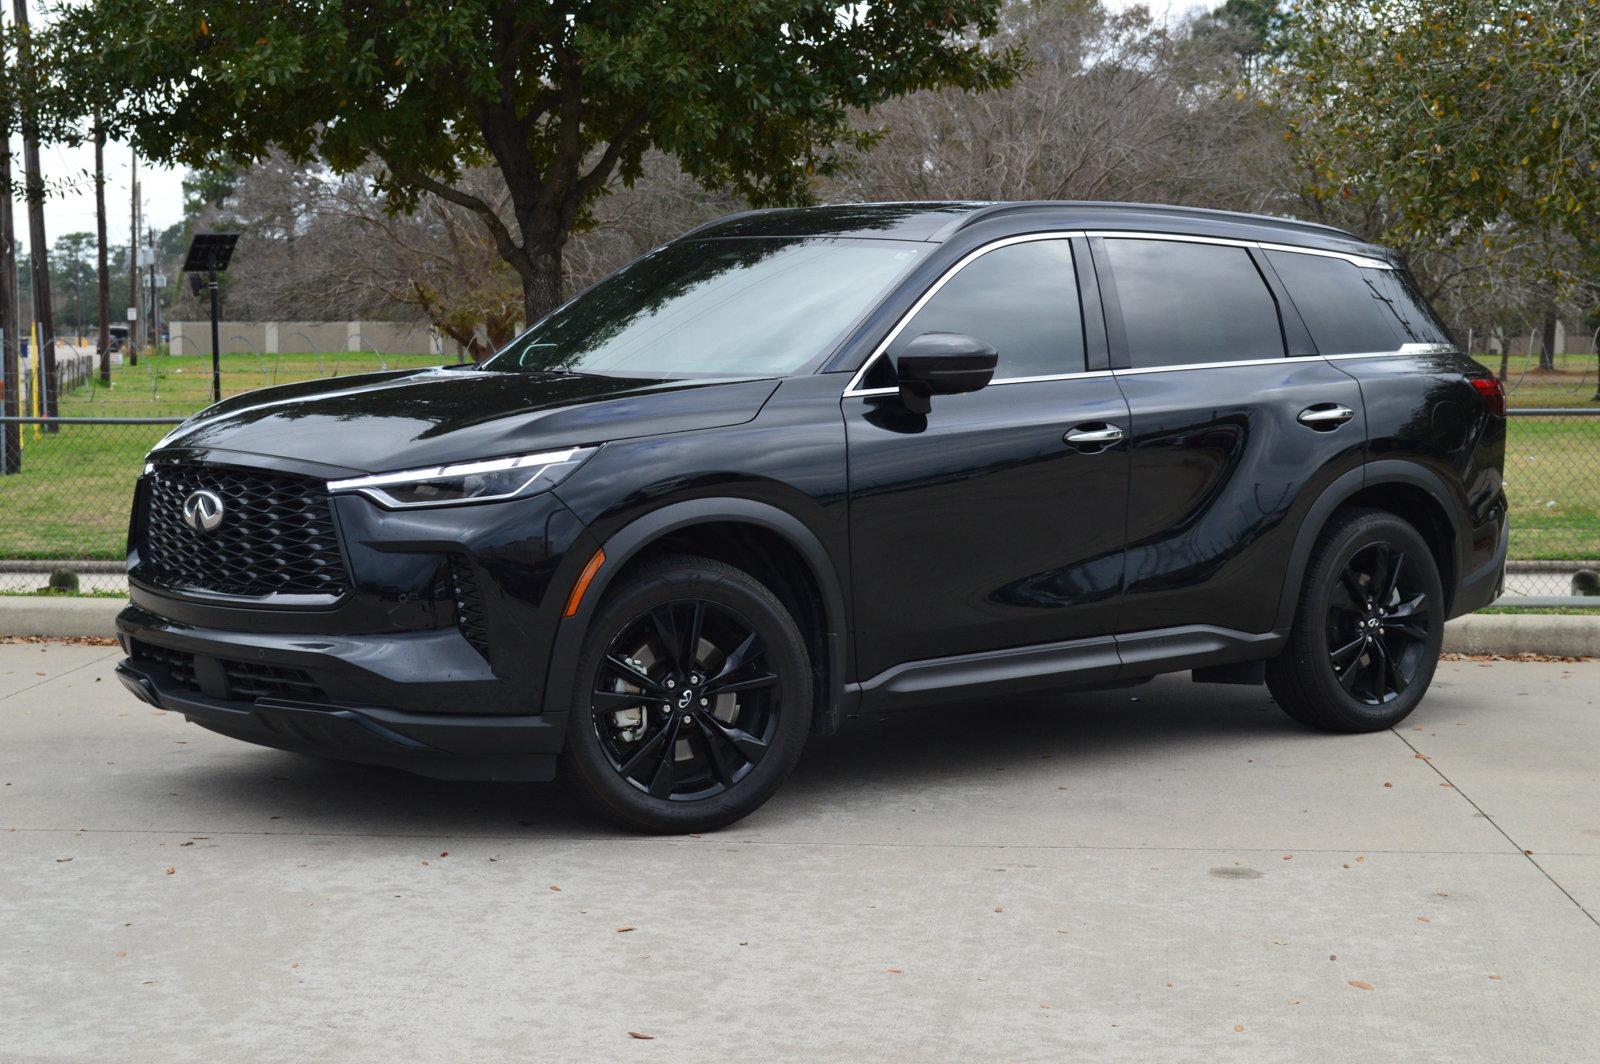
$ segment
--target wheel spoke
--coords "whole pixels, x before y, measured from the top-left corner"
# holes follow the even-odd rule
[[[1330,652],[1330,659],[1336,670],[1343,671],[1356,660],[1365,642],[1365,637],[1358,635],[1355,639],[1345,645]]]
[[[605,659],[605,663],[618,672],[628,681],[654,692],[664,691],[662,685],[642,671],[614,655],[608,654]]]
[[[1364,609],[1367,594],[1360,582],[1360,575],[1354,568],[1354,558],[1342,571],[1339,584],[1350,598],[1357,611]]]
[[[700,600],[696,600],[691,603],[690,623],[686,631],[680,656],[681,668],[687,672],[697,669],[697,658],[704,618],[704,603]]]
[[[1387,688],[1387,658],[1383,655],[1380,643],[1375,640],[1368,646],[1367,690],[1369,696],[1374,703],[1384,702],[1384,694]]]
[[[1408,685],[1396,662],[1390,654],[1386,643],[1382,639],[1374,641],[1374,647],[1380,663],[1380,686],[1374,693],[1380,701],[1384,701],[1391,691],[1397,695],[1402,694]]]
[[[650,610],[649,616],[664,650],[678,671],[686,671],[682,653],[682,638],[679,631],[673,603],[667,603]]]
[[[715,730],[706,724],[703,713],[697,721],[699,725],[697,743],[701,748],[714,777],[723,787],[731,787],[734,782],[734,767],[729,764],[721,747],[719,737]]]
[[[1351,666],[1344,671],[1338,678],[1341,687],[1348,693],[1354,694],[1356,682],[1363,670],[1357,666],[1359,662],[1352,662]]]
[[[679,729],[677,716],[673,715],[661,733],[665,738],[660,760],[648,784],[648,791],[653,797],[666,798],[671,796],[677,773],[676,762],[676,748]]]
[[[1388,584],[1391,566],[1389,548],[1384,544],[1376,544],[1369,551],[1373,555],[1367,588],[1367,601],[1382,601],[1381,597]]]
[[[1427,630],[1418,624],[1410,623],[1385,623],[1383,630],[1386,635],[1398,635],[1410,640],[1418,642],[1426,642],[1428,635]]]
[[[1390,619],[1399,618],[1409,618],[1419,616],[1427,613],[1428,609],[1425,593],[1419,593],[1411,598],[1402,602],[1387,614]]]
[[[592,705],[596,711],[606,712],[646,705],[661,705],[669,703],[666,698],[650,694],[617,692],[605,690],[595,690],[592,694]]]
[[[734,650],[727,655],[717,675],[713,677],[713,681],[723,681],[742,667],[754,656],[754,651],[758,641],[757,634],[752,631],[746,637]]]
[[[777,675],[770,673],[763,673],[746,679],[735,681],[718,682],[714,680],[706,684],[704,689],[707,695],[714,695],[743,692],[771,687],[777,684],[778,680]]]
[[[627,778],[633,779],[638,771],[658,753],[662,745],[667,739],[670,727],[666,724],[637,749],[619,768],[620,773]]]
[[[1391,555],[1389,572],[1379,600],[1380,604],[1386,606],[1397,597],[1400,578],[1406,555],[1401,551],[1396,551]]]
[[[752,764],[760,761],[767,751],[769,744],[735,726],[726,724],[709,713],[700,712],[700,718],[723,736]]]

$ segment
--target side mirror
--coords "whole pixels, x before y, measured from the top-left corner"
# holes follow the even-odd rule
[[[895,362],[901,402],[913,413],[931,413],[931,397],[936,394],[956,394],[979,390],[990,382],[997,364],[997,352],[987,344],[973,337],[955,333],[929,332],[916,337],[902,351]]]

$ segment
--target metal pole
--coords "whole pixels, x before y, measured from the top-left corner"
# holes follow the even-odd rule
[[[209,272],[212,348],[213,378],[213,402],[221,402],[219,329],[218,288],[217,271],[213,267]]]

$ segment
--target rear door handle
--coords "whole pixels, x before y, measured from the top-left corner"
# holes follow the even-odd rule
[[[1336,428],[1354,417],[1354,409],[1334,403],[1325,403],[1315,405],[1304,410],[1298,415],[1298,422],[1314,429],[1326,431]]]
[[[1124,432],[1120,427],[1104,423],[1088,423],[1077,427],[1065,434],[1063,441],[1085,450],[1093,449],[1098,450],[1124,440]]]

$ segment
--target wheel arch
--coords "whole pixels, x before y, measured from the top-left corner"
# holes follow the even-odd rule
[[[1353,506],[1369,506],[1394,513],[1410,522],[1429,544],[1440,572],[1447,617],[1463,570],[1462,546],[1468,534],[1441,476],[1422,466],[1400,460],[1381,460],[1345,473],[1319,495],[1301,526],[1292,549],[1280,597],[1275,628],[1284,631],[1293,625],[1303,580],[1313,547],[1334,515]]]
[[[752,573],[782,600],[805,632],[812,650],[816,697],[813,731],[836,732],[844,712],[845,683],[848,673],[845,597],[832,558],[816,534],[797,517],[773,505],[743,498],[701,498],[667,505],[638,518],[609,535],[600,545],[605,559],[586,588],[576,613],[559,621],[545,685],[545,706],[563,715],[572,701],[576,667],[583,640],[599,603],[616,580],[649,557],[664,552],[697,554],[720,559]]]

